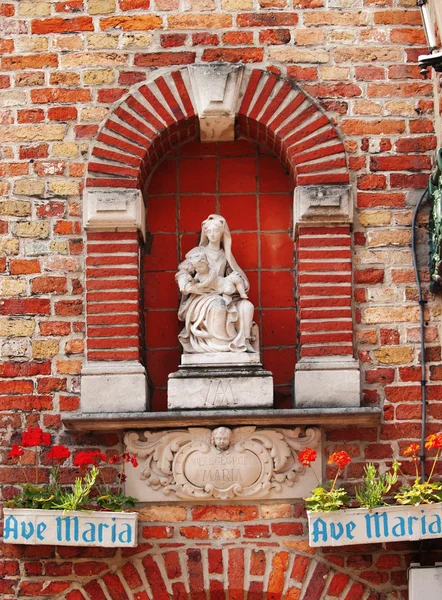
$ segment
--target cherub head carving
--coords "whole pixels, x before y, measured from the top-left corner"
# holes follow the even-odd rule
[[[228,449],[231,442],[232,432],[229,428],[225,427],[219,427],[212,431],[211,439],[211,443],[216,449],[220,451],[224,451]]]

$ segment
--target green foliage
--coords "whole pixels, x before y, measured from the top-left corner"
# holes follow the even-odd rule
[[[398,504],[405,505],[433,504],[432,503],[442,502],[442,482],[431,483],[428,481],[421,483],[421,479],[417,477],[412,485],[402,486],[399,492],[395,495],[395,499]]]
[[[365,467],[364,471],[365,475],[363,483],[361,487],[356,489],[356,497],[359,502],[361,507],[372,509],[378,507],[387,505],[383,498],[390,490],[393,485],[397,483],[398,479],[398,474],[400,463],[394,461],[392,466],[393,472],[388,472],[382,475],[378,473],[374,464],[370,463]]]
[[[23,491],[10,500],[4,503],[6,507],[19,508],[49,509],[53,507],[53,502],[56,498],[53,492],[50,488],[44,488],[31,484],[27,484],[23,486]]]
[[[61,492],[58,503],[53,503],[52,508],[57,509],[62,509],[66,511],[80,510],[85,508],[89,501],[90,494],[94,486],[100,470],[96,466],[92,466],[89,471],[85,474],[83,478],[77,478],[71,492]]]
[[[330,490],[320,486],[319,486],[313,490],[311,497],[305,499],[307,509],[317,512],[320,511],[329,512],[338,510],[344,506],[349,500],[347,493],[344,488],[335,489],[333,485]]]
[[[97,503],[101,510],[116,511],[121,511],[128,507],[134,507],[137,500],[133,497],[124,495],[122,492],[118,492],[114,493],[105,493],[101,495],[96,499]]]

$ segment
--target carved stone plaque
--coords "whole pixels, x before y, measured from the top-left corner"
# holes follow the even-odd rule
[[[192,408],[217,409],[241,407],[254,408],[267,408],[273,406],[273,381],[271,373],[263,370],[257,371],[253,369],[239,371],[239,370],[225,368],[221,376],[210,377],[211,370],[207,370],[199,376],[191,371],[187,375],[181,371],[169,375],[168,384],[168,410],[188,410]],[[225,377],[227,372],[232,377]]]
[[[233,428],[221,427],[212,430],[205,428],[193,428],[155,432],[128,432],[124,439],[126,451],[137,454],[139,465],[137,469],[127,469],[126,493],[135,496],[141,501],[168,501],[181,499],[194,500],[265,498],[271,499],[300,498],[308,495],[316,485],[316,480],[311,470],[297,462],[298,452],[307,447],[319,448],[321,432],[316,428],[310,428],[304,431],[299,427],[294,429],[258,429],[254,426]],[[320,451],[315,465],[317,474],[321,474]]]

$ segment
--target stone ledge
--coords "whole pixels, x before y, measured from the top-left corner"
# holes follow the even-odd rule
[[[325,409],[297,409],[281,410],[275,409],[199,411],[195,410],[190,411],[119,413],[74,413],[64,417],[63,422],[67,430],[80,431],[121,431],[129,429],[154,429],[170,427],[187,427],[229,425],[283,426],[300,425],[316,425],[329,428],[353,425],[361,427],[370,427],[377,426],[380,422],[382,414],[381,408],[373,407],[361,408]]]

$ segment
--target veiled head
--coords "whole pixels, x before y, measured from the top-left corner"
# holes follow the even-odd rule
[[[224,236],[228,228],[226,221],[221,215],[211,214],[208,218],[203,221],[201,227],[202,234],[201,239],[201,245],[207,245],[208,242],[215,243],[219,243],[223,245]]]

